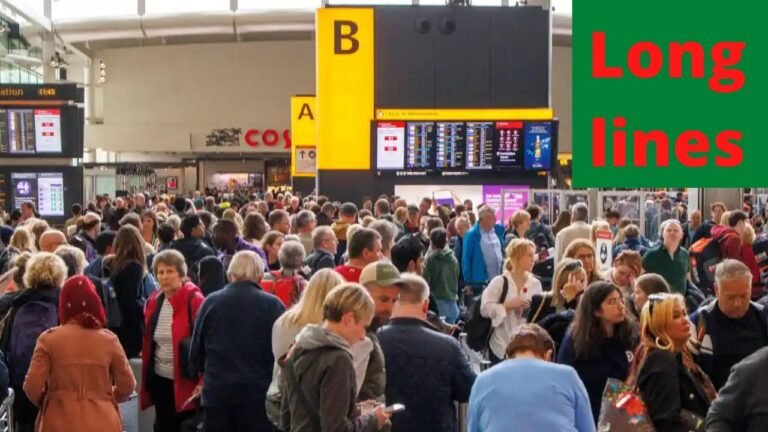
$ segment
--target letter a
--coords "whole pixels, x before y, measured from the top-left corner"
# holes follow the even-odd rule
[[[358,51],[359,47],[359,41],[353,37],[358,31],[358,26],[356,22],[343,20],[344,21],[334,21],[334,54],[352,54]],[[348,40],[352,46],[346,49],[341,46],[344,39]],[[348,32],[343,32],[344,27],[348,28]]]
[[[306,104],[303,104],[300,112],[297,120],[301,120],[304,116],[309,116],[309,120],[314,120],[314,117],[312,112],[308,104],[304,103]]]

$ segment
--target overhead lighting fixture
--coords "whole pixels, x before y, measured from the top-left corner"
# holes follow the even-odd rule
[[[103,84],[104,83],[106,82],[106,66],[103,60],[99,60],[99,83]]]

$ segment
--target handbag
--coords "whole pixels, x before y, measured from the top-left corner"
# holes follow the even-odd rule
[[[191,308],[191,296],[187,303],[187,312],[188,318],[189,336],[182,338],[179,342],[178,353],[179,351],[179,361],[180,373],[182,377],[193,380],[197,378],[197,373],[193,369],[190,363],[190,355],[192,339],[193,327]]]
[[[202,409],[198,408],[195,412],[193,416],[183,421],[180,428],[181,432],[202,432],[204,429],[204,415]]]

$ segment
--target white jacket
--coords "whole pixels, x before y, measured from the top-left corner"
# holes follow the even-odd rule
[[[555,259],[554,264],[557,265],[562,258],[567,248],[571,243],[573,241],[577,239],[582,239],[591,240],[591,225],[582,221],[576,221],[569,226],[561,230],[557,235],[555,241],[555,252],[554,250]]]

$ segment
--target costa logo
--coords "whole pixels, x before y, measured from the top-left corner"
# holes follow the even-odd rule
[[[291,149],[291,143],[290,130],[286,129],[281,132],[277,130],[273,129],[260,130],[256,129],[251,129],[246,131],[244,138],[246,144],[251,147],[265,146],[270,147],[275,147],[281,145],[286,149]]]

